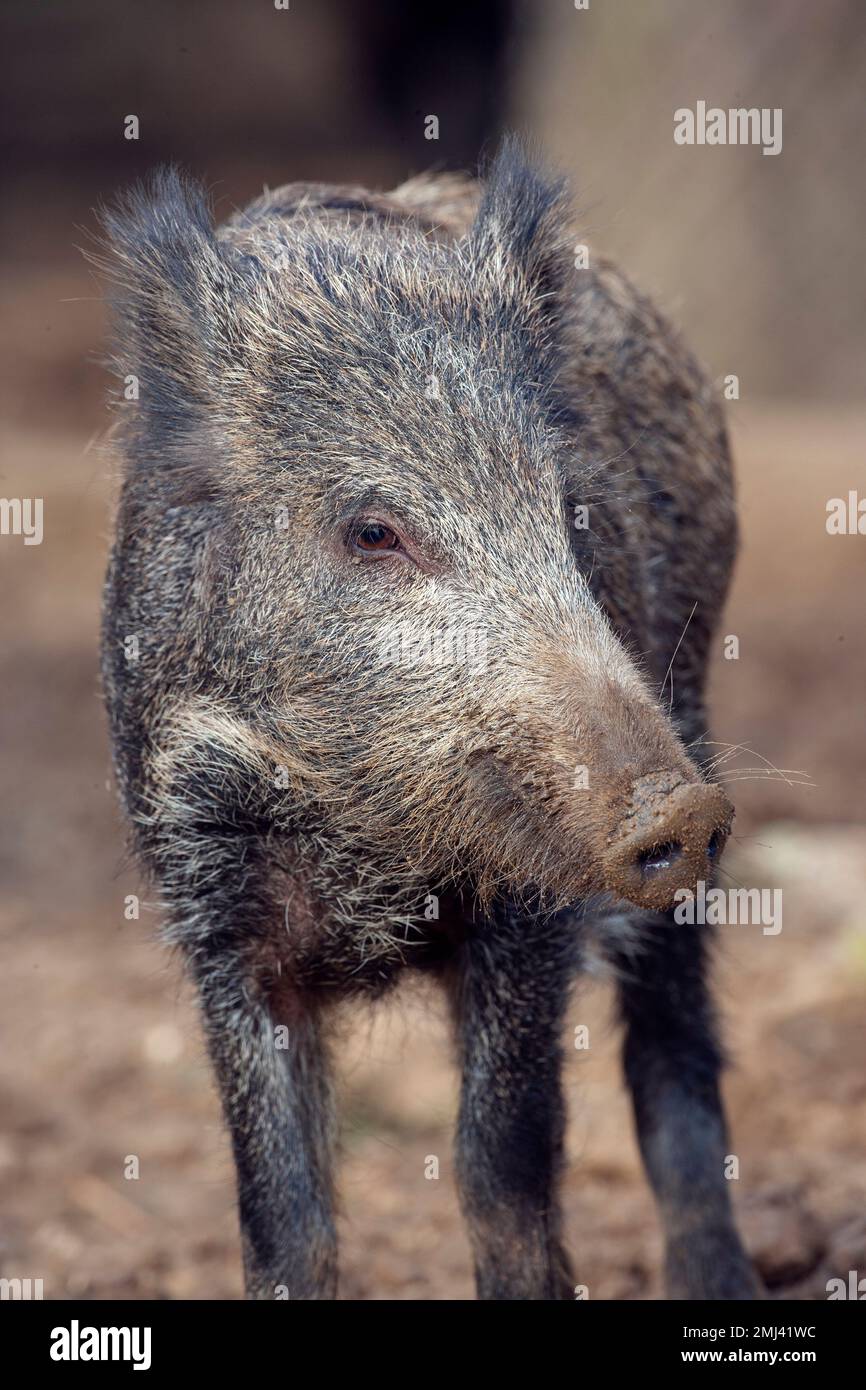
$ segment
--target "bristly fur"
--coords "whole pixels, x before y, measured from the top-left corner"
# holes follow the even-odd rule
[[[725,831],[723,801],[683,746],[704,733],[704,669],[736,545],[731,476],[723,425],[706,380],[669,326],[605,260],[574,268],[566,185],[535,168],[510,139],[480,183],[452,175],[415,178],[387,195],[352,186],[290,185],[266,194],[217,229],[204,190],[170,168],[106,213],[118,375],[138,377],[139,400],[117,404],[124,477],[105,598],[103,669],[118,777],[137,852],[164,897],[167,935],[182,948],[198,983],[237,1162],[249,1290],[267,1297],[285,1277],[292,1297],[329,1296],[336,1283],[329,1158],[332,1129],[322,1005],[330,999],[387,988],[407,965],[436,970],[450,986],[465,1077],[458,1150],[482,1296],[571,1296],[551,1201],[562,1148],[558,1034],[580,940],[596,925],[609,957],[655,935],[658,918],[627,908],[617,897],[667,907],[671,889],[628,889],[636,827],[674,815],[693,877],[711,830]],[[696,1003],[683,1028],[713,1074],[719,1063],[700,971],[686,964]],[[370,519],[400,533],[401,554],[365,559],[354,540]],[[724,1129],[702,1068],[694,1073],[712,1162]],[[666,1088],[662,1111],[681,1130],[690,1085],[688,1069]],[[713,1230],[733,1242],[724,1189],[709,1183]],[[482,658],[453,653],[454,638],[482,634]],[[674,651],[676,683],[668,711],[658,697]],[[725,1278],[747,1281],[731,1244]],[[645,1044],[656,1086],[668,1064]],[[288,1053],[273,1053],[277,1024],[289,1028]],[[588,507],[589,525],[574,525],[575,507]],[[631,1063],[636,1096],[646,1075]]]

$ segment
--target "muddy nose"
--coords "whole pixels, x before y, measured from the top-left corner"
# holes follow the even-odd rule
[[[729,832],[734,810],[721,788],[711,784],[681,782],[675,774],[658,773],[635,782],[628,807],[604,855],[605,876],[611,891],[641,906],[660,912],[672,907],[678,889],[694,890],[699,879],[707,880]]]

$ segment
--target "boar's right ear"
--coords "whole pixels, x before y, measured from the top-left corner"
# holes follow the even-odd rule
[[[170,167],[158,170],[147,182],[134,188],[101,215],[105,231],[104,254],[93,258],[112,283],[108,297],[114,309],[115,331],[113,364],[120,377],[136,376],[141,411],[155,416],[169,433],[202,416],[214,398],[214,384],[224,362],[231,357],[233,311],[244,289],[244,275],[239,261],[216,239],[209,202],[203,188]]]
[[[533,328],[542,339],[548,339],[566,308],[571,261],[568,253],[570,200],[566,180],[548,176],[515,135],[506,136],[486,175],[479,209],[469,236],[470,254],[479,271],[493,277],[502,290],[505,310],[511,304],[517,330]]]

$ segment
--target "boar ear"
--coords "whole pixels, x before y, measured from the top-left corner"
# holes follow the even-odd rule
[[[209,203],[203,188],[171,168],[162,168],[101,215],[106,234],[105,255],[94,259],[113,283],[108,296],[114,307],[115,329],[114,366],[121,378],[137,377],[140,408],[147,414],[153,412],[170,429],[201,413],[213,400],[214,383],[223,361],[230,356],[232,312],[243,286],[242,273],[231,252],[216,240]]]
[[[568,243],[569,196],[564,179],[548,177],[528,155],[520,140],[512,135],[505,138],[487,174],[478,213],[470,235],[470,251],[479,272],[493,274],[506,294],[515,275],[521,283],[517,293],[528,291],[538,314],[549,321],[558,317],[568,296],[568,282],[571,271]]]

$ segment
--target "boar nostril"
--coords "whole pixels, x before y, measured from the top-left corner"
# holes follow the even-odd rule
[[[682,855],[682,845],[673,841],[659,846],[655,846],[641,853],[638,858],[639,866],[642,874],[646,876],[661,872],[671,867]]]
[[[720,788],[711,784],[685,782],[669,786],[674,774],[657,774],[635,781],[625,812],[601,860],[606,883],[617,895],[654,911],[667,911],[677,900],[677,894],[709,876],[710,869],[722,854],[734,810]]]

